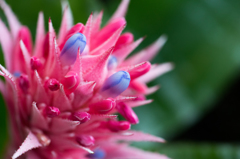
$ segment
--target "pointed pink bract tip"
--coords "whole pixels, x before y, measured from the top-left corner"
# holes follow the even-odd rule
[[[134,41],[134,37],[132,33],[126,32],[128,33],[125,33],[121,35],[116,43],[115,48],[115,50],[119,49],[123,47],[128,44],[132,43]]]
[[[27,27],[23,26],[23,28],[22,26],[18,33],[18,39],[23,41],[23,42],[29,53],[32,51],[32,40],[30,31]]]
[[[141,101],[146,100],[146,97],[144,95],[140,95],[138,96],[137,96],[136,100]]]

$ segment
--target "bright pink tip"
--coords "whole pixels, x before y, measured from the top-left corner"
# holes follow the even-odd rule
[[[59,81],[58,81],[55,79],[48,79],[45,83],[45,87],[52,91],[56,91],[60,88],[60,84]]]
[[[91,113],[104,114],[108,113],[115,108],[116,104],[115,100],[114,100],[110,98],[109,99],[103,100],[96,103],[90,104],[89,106],[90,110],[89,112]]]
[[[67,40],[73,35],[77,33],[83,33],[83,32],[85,28],[85,27],[82,23],[78,23],[70,29],[67,33],[67,34],[64,39],[64,40],[60,45],[60,49],[62,49]]]
[[[72,120],[76,121],[80,121],[81,124],[86,122],[90,120],[91,116],[89,113],[85,112],[75,112],[72,117]]]
[[[131,128],[131,124],[127,121],[115,121],[112,120],[108,121],[107,125],[110,130],[116,132],[121,131],[125,131],[130,129]]]
[[[116,107],[120,114],[132,124],[138,124],[139,122],[139,120],[137,116],[134,111],[133,111],[131,107],[127,106],[125,103],[121,102],[122,103],[118,103],[118,105]]]
[[[49,53],[49,32],[48,32],[45,37],[43,43],[43,57],[46,58],[48,57]]]
[[[123,47],[127,44],[129,44],[133,42],[134,41],[134,37],[132,33],[126,32],[128,33],[125,33],[121,35],[116,43],[115,48],[115,50],[119,49]]]
[[[29,52],[33,51],[32,50],[32,43],[31,34],[28,28],[24,26],[23,28],[22,26],[18,34],[18,39],[21,40],[22,40],[28,51]]]
[[[148,62],[144,62],[135,66],[133,67],[135,68],[133,68],[128,71],[132,80],[143,75],[148,72],[151,68],[151,63],[147,61]]]
[[[142,83],[136,80],[132,80],[134,81],[131,81],[130,85],[128,86],[133,89],[139,93],[146,93],[146,92],[148,89],[147,85],[144,83]]]
[[[70,29],[67,34],[67,36],[77,33],[83,33],[83,32],[85,28],[84,24],[80,23],[78,23]]]
[[[42,64],[39,58],[35,57],[31,57],[30,65],[32,70],[38,70],[42,65]]]
[[[137,96],[138,97],[134,100],[141,101],[146,100],[146,97],[144,95],[141,95]]]
[[[24,93],[27,93],[29,88],[29,80],[27,75],[21,75],[19,78],[19,86]]]
[[[64,78],[61,83],[64,85],[64,89],[66,94],[69,94],[73,92],[77,87],[80,81],[79,78],[78,74],[75,72],[71,71],[69,72],[68,72],[66,76]]]
[[[105,41],[106,41],[113,35],[114,35],[115,32],[121,28],[126,25],[126,21],[125,18],[121,17],[122,18],[115,19],[102,29],[97,35],[94,41],[93,42],[93,48],[95,48],[101,44]]]
[[[93,136],[89,135],[81,135],[76,137],[76,141],[81,145],[85,147],[87,147],[94,146],[95,140]]]
[[[55,107],[49,106],[50,107],[46,107],[46,116],[51,118],[56,117],[60,114],[60,110],[59,109]]]

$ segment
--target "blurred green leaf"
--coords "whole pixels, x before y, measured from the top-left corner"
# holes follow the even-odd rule
[[[153,149],[153,151],[159,152],[162,154],[164,154],[173,159],[236,159],[240,158],[240,152],[239,154],[240,147],[236,145],[228,144],[222,144],[202,143],[199,144],[186,142],[181,143],[171,143],[165,144],[161,146],[157,149]]]
[[[128,13],[126,17],[128,24],[125,30],[129,30],[134,33],[136,39],[142,36],[147,35],[146,39],[138,50],[150,44],[161,35],[165,34],[169,37],[166,44],[158,55],[153,61],[156,63],[172,61],[175,65],[175,69],[171,72],[164,75],[149,85],[161,84],[161,88],[158,92],[148,97],[154,99],[153,104],[135,109],[140,119],[140,124],[133,127],[169,139],[170,139],[190,126],[200,119],[203,114],[210,110],[228,84],[236,76],[240,63],[240,49],[239,45],[240,37],[240,18],[239,14],[240,2],[236,0],[206,0],[198,1],[184,0],[180,1],[166,0],[153,0],[151,1],[140,0],[136,1],[131,1]],[[109,1],[106,9],[111,11],[116,7],[118,2]]]

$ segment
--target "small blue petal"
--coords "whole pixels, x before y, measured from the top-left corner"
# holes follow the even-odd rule
[[[21,76],[21,72],[15,72],[12,74],[16,77],[20,77]]]
[[[131,79],[129,73],[125,71],[118,71],[105,80],[105,81],[102,88],[102,92],[110,97],[115,97],[119,95],[128,88]]]
[[[62,50],[60,55],[60,59],[61,63],[65,66],[66,65],[72,65],[76,60],[78,52],[79,47],[80,49],[80,53],[82,53],[86,45],[86,38],[83,34],[79,33],[75,33],[77,34],[72,35],[66,42]]]
[[[117,59],[114,55],[110,55],[109,59],[108,60],[108,66],[107,64],[108,70],[111,70],[117,67]]]
[[[94,154],[89,154],[85,157],[87,157],[91,159],[103,159],[105,156],[106,155],[104,151],[100,149],[96,149],[94,152]]]

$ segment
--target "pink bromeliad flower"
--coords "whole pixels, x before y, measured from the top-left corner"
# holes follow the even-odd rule
[[[57,36],[54,30],[50,18],[48,22],[49,31],[45,34],[43,13],[40,13],[38,18],[35,44],[33,48],[30,30],[20,24],[8,5],[4,1],[0,0],[0,6],[7,16],[10,31],[0,19],[0,41],[4,54],[6,68],[0,65],[0,75],[5,77],[5,82],[0,80],[0,90],[6,102],[9,115],[10,139],[7,156],[9,158],[43,159],[166,159],[166,156],[155,153],[147,152],[128,146],[129,141],[146,141],[165,142],[162,138],[136,131],[130,130],[131,124],[136,124],[140,121],[132,108],[152,102],[145,99],[145,95],[152,93],[157,90],[158,86],[148,88],[145,84],[172,68],[172,64],[151,65],[149,61],[153,58],[165,42],[165,37],[161,37],[151,46],[130,57],[127,56],[142,42],[143,38],[135,41],[132,34],[128,32],[121,34],[127,22],[124,18],[129,0],[123,0],[116,12],[104,27],[100,28],[103,13],[90,15],[85,25],[81,23],[71,26],[72,19],[69,8],[65,8],[60,30]],[[117,119],[117,112],[127,120],[121,121]]]

